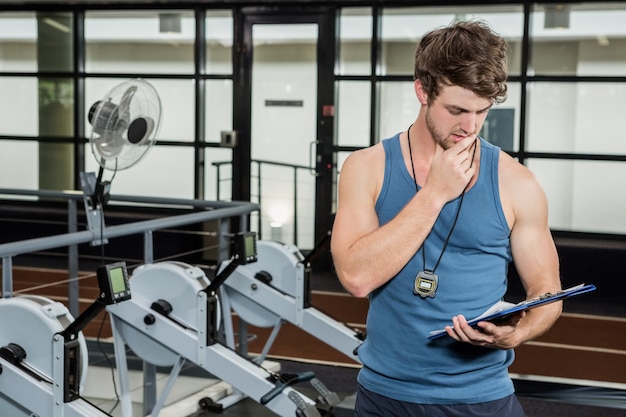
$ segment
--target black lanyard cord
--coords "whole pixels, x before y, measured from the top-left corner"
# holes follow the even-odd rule
[[[448,245],[449,241],[457,223],[465,194],[469,185],[469,182],[465,187],[461,195],[459,203],[452,226],[446,238],[441,252],[434,267],[431,272],[434,273],[438,266]],[[419,190],[416,177],[410,138],[410,131],[411,125],[407,131],[407,136],[410,160],[416,192],[416,194]],[[426,270],[426,248],[425,246],[426,240],[425,238],[422,247],[423,269]],[[470,163],[470,168],[472,167],[476,151],[477,145],[476,139],[474,142],[474,146],[472,155],[472,159]]]

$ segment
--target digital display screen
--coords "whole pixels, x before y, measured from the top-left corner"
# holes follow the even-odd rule
[[[246,236],[245,241],[245,257],[248,258],[248,257],[256,255],[255,238],[255,236]]]
[[[245,264],[257,261],[257,248],[256,241],[257,237],[256,232],[240,232],[235,235],[234,244],[234,250],[240,264]]]
[[[126,300],[131,298],[130,286],[125,262],[118,262],[107,265],[103,265],[97,269],[97,275],[102,301],[109,305],[117,302]]]
[[[432,283],[423,281],[419,281],[419,287],[422,288],[427,289],[431,289],[432,287]]]
[[[122,267],[117,267],[110,270],[109,273],[111,285],[112,292],[115,294],[127,291],[125,279],[124,272]]]

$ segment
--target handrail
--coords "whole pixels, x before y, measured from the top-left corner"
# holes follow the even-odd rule
[[[200,208],[213,208],[228,207],[248,202],[236,202],[220,201],[198,200],[144,196],[122,195],[112,194],[109,201],[140,203],[176,206],[190,206]],[[0,188],[0,195],[16,195],[42,197],[71,200],[83,200],[84,196],[83,192],[70,190],[69,191],[41,190],[16,189]]]
[[[281,167],[286,168],[291,168],[293,171],[293,197],[291,206],[293,211],[294,219],[293,235],[292,237],[294,245],[298,245],[299,222],[298,195],[298,172],[305,170],[310,173],[315,167],[260,159],[252,159],[251,162],[257,165],[257,173],[256,184],[258,192],[258,202],[259,206],[263,205],[261,189],[262,183],[262,176],[261,172],[264,165]],[[222,180],[220,168],[224,165],[232,165],[232,161],[215,161],[211,164],[216,167],[217,172],[216,179],[216,187],[217,199],[220,199],[221,191],[220,185]],[[263,229],[262,217],[260,214],[257,219],[257,230],[260,235]]]
[[[241,206],[227,207],[216,210],[185,214],[156,219],[147,220],[106,227],[102,231],[102,236],[89,230],[31,239],[9,243],[0,244],[0,257],[12,257],[22,254],[88,242],[102,238],[106,239],[146,232],[151,232],[155,230],[197,223],[212,220],[246,214],[256,210],[258,206],[252,203],[241,203]]]
[[[68,200],[68,233],[45,237],[33,238],[15,242],[0,244],[0,258],[2,258],[2,298],[10,298],[13,293],[12,258],[18,255],[67,246],[70,250],[68,273],[77,273],[77,265],[72,265],[72,254],[77,255],[77,244],[142,233],[144,234],[144,257],[147,262],[152,262],[152,232],[156,230],[220,219],[240,217],[239,227],[242,232],[248,229],[247,215],[259,209],[259,205],[248,202],[236,202],[193,200],[153,197],[112,195],[109,201],[172,206],[182,206],[206,209],[201,211],[105,227],[96,232],[90,230],[76,231],[76,201],[84,198],[83,193],[74,191],[32,190],[0,188],[0,195],[13,195],[42,197]],[[78,281],[71,283],[69,293],[70,311],[76,315],[78,311]],[[219,253],[225,256],[225,251]]]

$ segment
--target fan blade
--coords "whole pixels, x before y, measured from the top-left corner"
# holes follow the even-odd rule
[[[137,90],[137,86],[132,85],[124,93],[120,102],[119,106],[119,110],[120,114],[125,114],[129,112],[130,110],[130,103]]]
[[[118,134],[113,132],[100,136],[98,139],[94,140],[93,144],[97,149],[98,154],[102,156],[103,159],[110,160],[116,158],[121,154],[124,147],[125,142],[123,138]]]

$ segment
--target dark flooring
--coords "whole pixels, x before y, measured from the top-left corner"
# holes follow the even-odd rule
[[[516,385],[519,400],[526,413],[526,417],[626,417],[626,391],[583,387],[558,386],[551,384],[534,384],[526,381]],[[330,390],[336,392],[342,400],[352,395],[356,390],[356,376],[359,370],[351,368],[285,361],[281,361],[281,372],[294,373],[305,371],[312,371]],[[228,417],[273,417],[277,416],[272,411],[250,399],[247,399],[221,412],[199,411],[195,417],[223,416]],[[353,415],[349,404],[343,404],[334,412],[333,417],[347,417]],[[315,392],[303,383],[301,387],[297,385],[293,387],[307,395],[311,398],[315,398]]]
[[[521,397],[520,401],[525,411],[527,417],[622,417],[626,416],[626,410],[608,408],[585,406],[557,403],[541,400],[530,399]],[[241,403],[227,409],[219,413],[204,412],[199,412],[195,417],[225,416],[223,417],[276,417],[275,413],[247,398]]]

